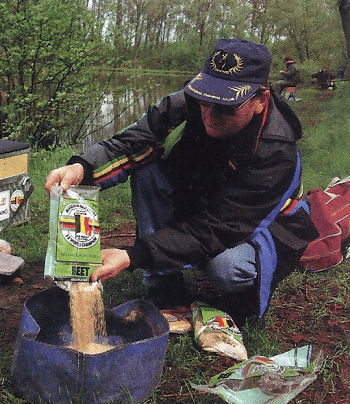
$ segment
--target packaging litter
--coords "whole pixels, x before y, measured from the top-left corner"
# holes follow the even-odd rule
[[[216,394],[229,404],[262,404],[266,403],[271,404],[285,404],[289,402],[314,381],[317,377],[317,371],[321,368],[323,360],[323,352],[310,345],[288,351],[282,354],[269,358],[262,356],[256,356],[248,360],[242,362],[211,378],[208,385],[191,385],[199,391]]]
[[[242,335],[239,329],[236,325],[231,317],[226,313],[201,302],[194,302],[191,306],[193,317],[194,333],[195,339],[199,346],[204,350],[217,353],[223,356],[227,356],[242,361],[247,359],[247,352],[243,342]]]
[[[190,309],[186,307],[179,307],[175,309],[165,309],[161,311],[163,315],[169,323],[169,329],[170,333],[183,334],[193,330],[192,321],[192,313]]]

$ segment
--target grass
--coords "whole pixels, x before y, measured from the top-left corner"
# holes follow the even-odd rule
[[[293,103],[294,108],[302,122],[304,130],[304,137],[300,145],[303,159],[304,185],[306,190],[317,187],[321,188],[325,188],[333,177],[338,176],[342,178],[349,175],[350,171],[350,167],[348,151],[350,144],[349,136],[350,130],[349,109],[348,105],[349,90],[347,82],[339,82],[337,92],[322,92],[315,90],[313,91],[308,88],[298,90],[298,95],[303,101]]]
[[[345,261],[336,272],[326,272],[315,275],[297,270],[280,284],[275,294],[266,320],[270,327],[262,330],[248,324],[242,330],[249,357],[257,354],[271,356],[279,353],[289,341],[291,335],[295,337],[307,331],[312,333],[313,326],[329,315],[327,308],[331,302],[347,305],[350,288],[349,264]],[[302,101],[289,103],[300,117],[304,130],[304,137],[300,144],[302,153],[304,173],[303,178],[305,190],[326,187],[334,176],[344,177],[350,174],[349,151],[349,141],[350,125],[348,101],[350,94],[350,84],[342,81],[335,92],[320,92],[308,87],[298,89],[298,96]],[[204,383],[214,374],[218,356],[201,351],[190,334],[170,339],[166,357],[166,364],[161,382],[147,401],[147,404],[156,403],[182,402],[198,404],[209,403],[222,403],[221,399],[212,396],[197,394],[190,386],[189,382]],[[44,187],[45,179],[50,170],[64,164],[75,150],[69,147],[50,152],[42,151],[32,151],[30,158],[30,175],[36,189],[30,198],[31,212],[31,220],[26,225],[8,228],[0,236],[10,242],[14,249],[13,253],[22,257],[28,262],[44,262],[48,233],[49,199]],[[115,188],[101,193],[99,216],[102,228],[113,231],[121,221],[133,219],[131,204],[129,183],[118,186],[118,193]],[[138,270],[132,274],[126,273],[106,283],[104,287],[104,299],[106,306],[110,307],[143,294],[144,290],[141,284],[142,271]],[[310,312],[302,314],[309,320],[303,323],[297,321],[285,323],[280,328],[277,308],[299,311],[297,298],[298,294],[307,292],[309,286],[317,289],[317,282],[321,282],[327,295],[332,295],[331,299],[317,299]],[[323,403],[334,388],[333,379],[339,375],[338,360],[342,355],[350,355],[350,340],[340,340],[336,342],[338,348],[334,355],[326,358],[322,371],[322,378],[325,386],[317,404]],[[8,353],[0,353],[0,398],[4,404],[25,403],[13,396],[9,379],[11,359]],[[297,397],[292,403],[296,404],[305,404],[315,402]],[[178,382],[176,391],[172,391],[168,381],[175,378]],[[285,294],[296,297],[295,301],[283,301]]]

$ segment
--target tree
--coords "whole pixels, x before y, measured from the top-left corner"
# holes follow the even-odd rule
[[[340,15],[343,30],[345,38],[346,43],[347,57],[348,64],[350,64],[350,1],[348,0],[338,0],[338,7]]]
[[[292,3],[281,0],[273,0],[273,4],[270,8],[271,17],[276,25],[274,46],[275,52],[283,57],[287,55],[294,57],[300,62],[305,62],[313,60],[319,63],[333,65],[339,61],[339,51],[342,47],[340,35],[339,17],[336,14],[336,9],[331,1],[327,0],[296,0]],[[280,18],[282,14],[284,18]]]
[[[2,131],[3,135],[15,139],[28,141],[33,144],[47,147],[70,140],[75,141],[82,123],[77,120],[77,110],[82,111],[91,105],[90,96],[93,92],[94,77],[96,73],[93,68],[101,49],[101,35],[95,33],[97,25],[93,13],[88,10],[83,0],[67,0],[60,2],[53,0],[25,0],[21,1],[7,0],[0,4],[0,24],[2,28],[0,35],[0,69],[2,73],[0,87],[4,96]]]
[[[251,26],[250,28],[254,39],[254,36],[259,43],[265,44],[274,37],[274,35],[276,28],[275,21],[271,18],[271,14],[270,10],[271,6],[271,0],[246,0],[246,1],[250,8],[249,18]]]

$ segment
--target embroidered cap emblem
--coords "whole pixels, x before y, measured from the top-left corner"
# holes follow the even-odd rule
[[[241,98],[242,97],[249,93],[252,89],[252,86],[248,84],[240,86],[228,87],[228,88],[232,90],[236,93],[236,97],[235,99]]]
[[[238,74],[243,67],[243,61],[241,57],[234,53],[231,54],[226,51],[220,50],[214,52],[211,62],[211,66],[212,70],[218,72],[230,75],[234,74]]]

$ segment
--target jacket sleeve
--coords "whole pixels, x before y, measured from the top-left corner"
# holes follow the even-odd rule
[[[162,149],[166,137],[173,128],[177,126],[186,119],[186,111],[183,90],[163,98],[158,105],[150,106],[142,118],[121,132],[110,139],[99,142],[90,147],[81,155],[75,155],[69,160],[68,165],[79,161],[84,167],[85,175],[83,180],[83,184],[93,184],[105,189],[126,181],[128,177],[137,167],[149,161]]]

